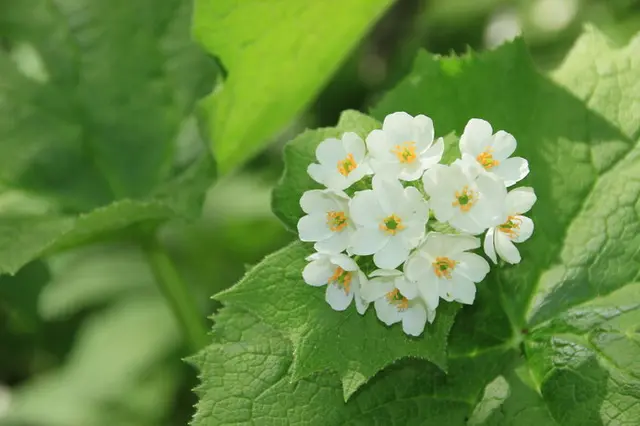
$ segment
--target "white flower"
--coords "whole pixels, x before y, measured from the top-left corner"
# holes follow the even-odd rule
[[[403,188],[399,181],[387,181],[376,175],[373,179],[372,184],[373,189],[357,192],[350,202],[350,209],[351,217],[356,225],[356,231],[352,234],[349,252],[360,255],[374,255],[373,259],[378,268],[393,269],[403,263],[407,258],[411,249],[417,246],[424,235],[425,229],[429,214],[428,204],[418,190],[413,187]]]
[[[488,230],[484,240],[484,250],[488,257],[495,263],[497,263],[496,251],[499,257],[512,264],[520,263],[521,257],[519,252],[513,243],[519,243],[527,240],[532,234],[534,229],[534,225],[532,220],[522,214],[530,210],[536,200],[536,196],[532,188],[528,187],[520,187],[509,192],[506,198],[506,206],[507,216],[505,222]]]
[[[321,190],[311,190],[305,192],[299,201],[302,209],[307,215],[302,217],[298,223],[298,231],[300,240],[308,242],[316,242],[314,246],[317,251],[324,252],[339,253],[345,250],[349,243],[350,236],[355,228],[349,217],[348,204],[350,198],[343,191]]]
[[[412,255],[405,264],[405,273],[409,284],[413,285],[428,306],[437,306],[437,298],[439,297],[447,301],[455,301],[466,304],[472,304],[475,298],[476,290],[475,283],[482,281],[490,270],[488,262],[478,255],[466,251],[480,247],[480,242],[478,238],[467,235],[453,235],[430,232],[423,243]],[[415,289],[404,289],[410,295]]]
[[[460,164],[456,163],[449,166],[437,165],[426,172],[423,178],[424,191],[431,197],[429,203],[438,221],[447,222],[460,231],[472,234],[480,234],[485,230],[500,223],[503,218],[506,190],[504,184],[497,178],[488,174],[480,174],[474,180],[469,174],[464,173]]]
[[[478,170],[493,174],[502,179],[507,187],[511,186],[525,177],[529,172],[528,162],[524,158],[518,157],[509,158],[516,149],[517,143],[514,137],[510,134],[501,130],[494,134],[491,126],[487,121],[474,118],[468,122],[461,137],[459,146],[462,154],[462,161],[475,165]]]
[[[434,129],[432,120],[428,116],[420,115],[413,117],[405,112],[396,112],[385,117],[382,130],[373,130],[367,137],[366,141],[371,158],[370,162],[374,172],[388,179],[398,179],[408,181],[414,181],[420,178],[425,170],[436,164],[441,160],[444,149],[443,139],[439,138],[434,145]]]
[[[347,188],[370,172],[370,168],[365,160],[366,151],[364,142],[358,135],[352,132],[347,132],[343,134],[341,139],[331,138],[325,140],[319,144],[316,150],[316,158],[320,164],[314,163],[309,165],[307,170],[312,179],[330,189],[337,190],[343,190]]]
[[[345,255],[340,254],[315,253],[309,256],[305,259],[311,262],[304,269],[302,274],[305,282],[310,285],[315,286],[327,285],[325,299],[332,308],[337,311],[343,311],[350,305],[352,300],[355,299],[357,313],[364,314],[368,306],[368,302],[365,302],[361,296],[361,286],[365,284],[367,279],[364,273],[360,271],[355,261]]]
[[[402,290],[406,285],[406,281],[402,272],[395,270],[375,270],[369,277],[374,277],[363,288],[363,293],[367,301],[373,301],[378,318],[388,326],[401,321],[403,330],[407,335],[418,336],[423,332],[427,320],[432,323],[436,314],[435,309],[429,309],[420,298],[410,299]]]

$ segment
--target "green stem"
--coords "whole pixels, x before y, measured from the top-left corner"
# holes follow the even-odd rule
[[[203,348],[208,342],[207,328],[195,299],[180,276],[173,262],[164,249],[154,238],[145,247],[145,251],[159,287],[170,306],[183,331],[185,338],[193,351],[197,351]]]

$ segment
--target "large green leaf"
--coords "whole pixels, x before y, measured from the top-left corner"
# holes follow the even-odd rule
[[[193,33],[205,49],[218,57],[228,72],[227,79],[202,104],[214,153],[223,173],[230,171],[257,153],[259,149],[311,101],[370,27],[392,2],[388,0],[334,0],[320,1],[274,0],[267,2],[256,0],[233,1],[229,0],[196,0]]]
[[[414,371],[410,362],[397,363],[379,374],[343,405],[333,393],[330,373],[317,373],[293,384],[300,341],[294,333],[282,333],[293,342],[275,340],[263,330],[264,339],[238,331],[221,333],[238,337],[240,343],[214,344],[199,358],[202,368],[201,407],[195,424],[244,424],[269,418],[284,423],[303,419],[311,424],[463,424],[484,425],[590,426],[637,423],[640,397],[640,300],[638,248],[640,244],[640,109],[636,107],[640,94],[640,38],[623,48],[615,49],[596,31],[588,28],[562,66],[550,78],[535,71],[522,40],[507,44],[494,51],[457,58],[439,58],[425,53],[418,55],[413,72],[374,109],[376,119],[398,109],[432,116],[438,134],[460,133],[470,117],[481,117],[514,134],[519,142],[517,154],[529,159],[532,172],[524,183],[534,187],[539,199],[531,213],[537,228],[531,240],[519,246],[524,261],[516,266],[499,266],[480,284],[476,304],[461,310],[450,334],[447,376],[430,364],[423,363]],[[266,278],[261,281],[266,290],[250,284],[251,274],[236,288],[223,295],[223,299],[239,290],[229,301],[232,307],[247,309],[278,331],[288,322],[303,330],[314,323],[314,334],[320,335],[325,324],[316,324],[311,291],[306,304],[290,308],[284,295],[277,307],[268,301],[274,285]],[[264,261],[262,271],[284,280],[298,275],[303,262],[291,256],[285,266],[267,267],[277,255]],[[371,352],[352,358],[343,349],[332,354],[344,364],[377,356]],[[212,371],[230,373],[218,381]],[[387,330],[383,342],[393,337],[393,330]],[[322,347],[317,347],[317,359],[323,359]],[[292,293],[303,285],[287,287]],[[295,319],[303,312],[305,323]],[[242,329],[240,322],[229,327]],[[316,402],[326,408],[316,410]]]

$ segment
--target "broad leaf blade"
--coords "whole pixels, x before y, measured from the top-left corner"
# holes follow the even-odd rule
[[[196,0],[193,33],[207,51],[218,57],[228,72],[226,81],[203,102],[204,109],[215,156],[223,173],[229,172],[257,153],[267,140],[272,137],[310,102],[369,28],[392,2],[388,0],[331,0],[319,2],[299,2],[295,0],[278,0],[266,2],[259,0],[245,0],[241,2],[210,0]]]

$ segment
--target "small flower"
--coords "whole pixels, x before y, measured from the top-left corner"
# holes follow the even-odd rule
[[[374,130],[367,136],[366,143],[371,156],[371,165],[375,173],[389,179],[398,179],[408,181],[414,181],[420,178],[425,170],[436,164],[441,160],[444,149],[443,139],[439,138],[434,145],[434,129],[432,120],[428,116],[420,115],[413,117],[405,112],[396,112],[385,117],[382,130]]]
[[[354,260],[343,254],[314,253],[305,259],[311,262],[304,269],[302,274],[305,282],[310,285],[315,286],[327,285],[325,296],[327,302],[335,311],[343,311],[350,305],[352,300],[355,299],[356,308],[359,314],[364,314],[369,304],[361,296],[361,286],[366,284],[367,279]]]
[[[391,269],[395,268],[404,262],[408,256],[411,249],[417,246],[424,235],[425,229],[429,214],[428,204],[418,190],[413,187],[403,188],[399,181],[386,181],[376,175],[373,179],[372,184],[373,189],[357,192],[350,203],[350,209],[351,217],[356,225],[356,229],[351,238],[349,252],[360,255],[374,255],[373,259],[375,264],[380,268]]]
[[[301,198],[300,203],[302,209],[307,215],[302,217],[298,223],[298,231],[300,240],[308,242],[316,242],[314,246],[317,251],[324,252],[339,253],[345,250],[349,243],[350,236],[355,228],[349,216],[348,203],[350,199],[344,192],[328,190],[311,190],[305,192]]]
[[[528,187],[521,187],[513,190],[508,193],[506,199],[506,203],[507,215],[505,221],[501,224],[488,230],[484,240],[484,250],[488,257],[495,263],[497,263],[496,251],[499,257],[512,264],[520,263],[521,257],[519,252],[513,243],[519,243],[527,240],[532,235],[534,228],[533,221],[529,218],[522,215],[530,210],[537,198],[532,188]]]
[[[453,235],[430,232],[423,243],[412,255],[405,264],[405,272],[409,286],[413,285],[416,289],[405,289],[410,294],[417,291],[428,306],[437,306],[438,297],[450,302],[455,301],[466,304],[472,304],[475,298],[476,290],[475,283],[482,281],[489,271],[489,263],[480,256],[466,251],[480,247],[480,239],[467,235]]]
[[[501,130],[494,134],[491,126],[487,121],[475,118],[468,121],[460,140],[460,150],[462,154],[462,161],[476,166],[477,170],[493,174],[502,179],[507,187],[511,186],[525,177],[529,172],[528,162],[524,158],[518,157],[509,158],[516,149],[517,143],[514,137],[510,134]]]
[[[506,191],[504,184],[497,178],[488,174],[479,174],[475,179],[463,171],[461,164],[455,163],[449,166],[437,165],[427,171],[423,177],[423,183],[425,191],[431,197],[429,202],[439,222],[447,222],[460,231],[472,234],[479,234],[488,228],[497,225],[502,220]]]
[[[418,298],[409,298],[407,294],[402,292],[402,288],[406,287],[406,281],[402,272],[395,270],[377,270],[370,274],[371,279],[363,289],[363,295],[367,301],[373,301],[378,318],[388,326],[401,321],[403,330],[407,335],[418,336],[423,332],[427,320],[432,324],[436,314],[435,309],[431,310]]]
[[[363,141],[356,133],[351,132],[347,132],[343,134],[341,139],[331,138],[325,140],[319,144],[316,150],[316,158],[320,164],[314,163],[309,165],[307,171],[311,178],[330,189],[340,191],[347,188],[370,172],[370,168],[365,160],[365,145]]]

